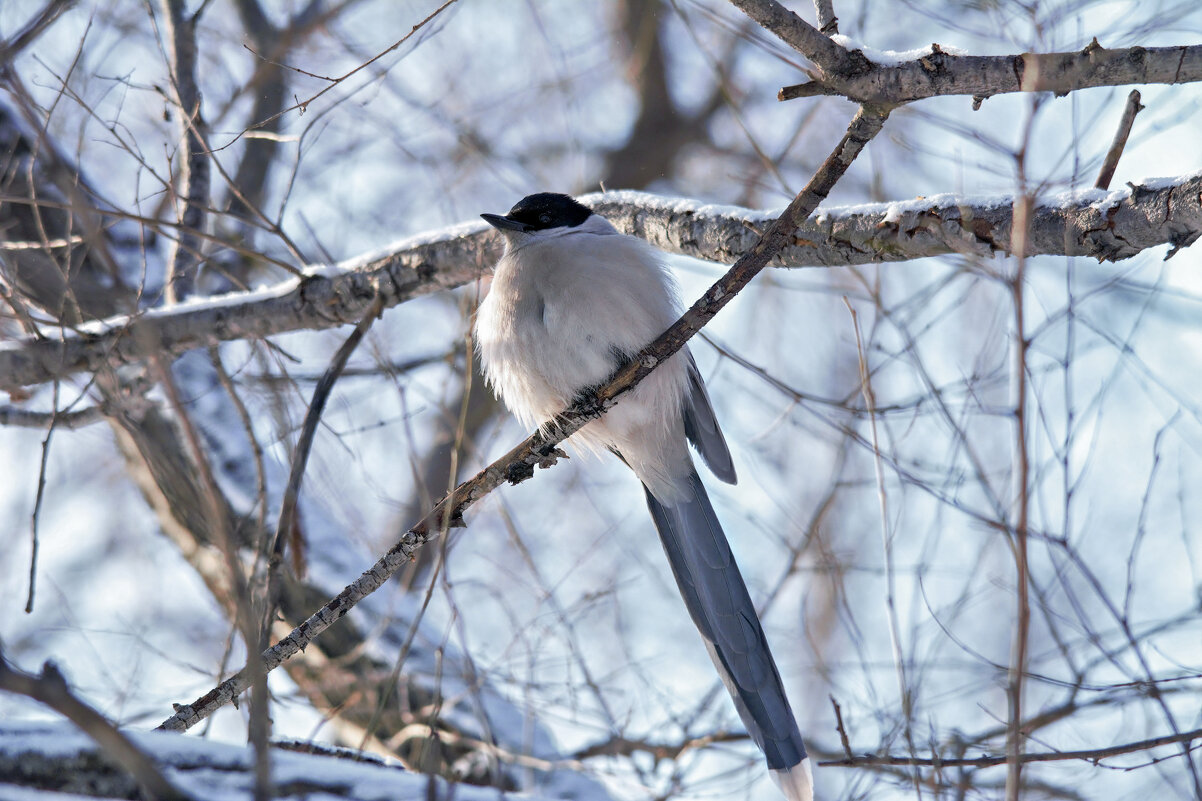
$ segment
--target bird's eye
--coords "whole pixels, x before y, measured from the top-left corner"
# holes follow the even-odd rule
[[[540,224],[546,225],[550,224],[552,220],[552,216],[547,213],[542,213],[539,217]]]

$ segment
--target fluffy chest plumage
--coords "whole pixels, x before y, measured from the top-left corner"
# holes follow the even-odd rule
[[[564,408],[581,390],[604,381],[627,355],[634,354],[675,320],[673,292],[653,250],[640,240],[616,234],[572,234],[541,243],[532,243],[507,254],[498,264],[491,290],[478,312],[477,338],[486,374],[512,410],[528,424],[541,423]]]

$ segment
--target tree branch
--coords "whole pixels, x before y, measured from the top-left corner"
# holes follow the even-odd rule
[[[978,100],[1002,93],[1051,91],[1059,94],[1090,87],[1153,83],[1174,84],[1202,81],[1202,45],[1147,48],[1141,47],[1106,49],[1095,39],[1081,51],[1058,53],[1026,53],[1004,56],[954,55],[933,44],[930,53],[900,64],[874,64],[862,51],[845,49],[774,0],[730,0],[735,5],[817,66],[822,74],[810,82],[783,88],[777,97],[781,100],[820,95],[838,94],[860,103],[902,104],[940,95],[969,95]]]
[[[43,429],[52,424],[56,427],[71,430],[76,430],[104,420],[104,410],[99,406],[90,406],[75,411],[49,412],[26,410],[10,406],[0,406],[0,426],[8,426]]]
[[[1176,84],[1202,81],[1202,45],[1147,48],[1105,49],[1095,40],[1081,51],[1057,53],[1026,53],[1002,56],[973,56],[948,53],[937,45],[932,45],[930,53],[914,60],[895,65],[873,64],[868,70],[845,76],[841,75],[782,88],[777,96],[782,101],[804,97],[837,94],[858,102],[888,102],[900,104],[937,96],[970,95],[977,101],[999,94],[1048,91],[1063,95],[1078,89],[1136,84]]]
[[[10,63],[18,54],[35,41],[64,13],[74,5],[78,0],[49,0],[43,8],[27,22],[23,28],[7,40],[0,40],[0,74],[10,68]]]
[[[232,294],[87,325],[64,337],[18,339],[0,343],[0,389],[10,390],[83,371],[138,361],[154,351],[175,353],[220,342],[300,330],[317,330],[358,322],[379,290],[386,308],[423,295],[479,280],[500,254],[498,238],[474,225],[412,239],[375,258],[353,260],[333,268],[311,268],[303,280],[292,279],[266,289]],[[1011,252],[1013,198],[1003,195],[987,198],[939,195],[905,201],[825,210],[793,231],[771,263],[780,266],[837,266],[898,261],[955,253],[984,257]],[[1109,192],[1086,190],[1041,198],[1033,210],[1026,246],[1028,255],[1086,256],[1103,262],[1130,258],[1149,248],[1170,243],[1170,256],[1202,235],[1202,173],[1171,181],[1157,180]],[[729,264],[748,250],[772,217],[767,213],[632,192],[589,195],[583,199],[625,232],[637,235],[666,251]]]
[[[776,35],[815,64],[826,78],[838,76],[841,80],[872,70],[873,65],[858,51],[850,51],[842,47],[814,27],[774,0],[730,0],[733,4],[754,20],[757,24]]]

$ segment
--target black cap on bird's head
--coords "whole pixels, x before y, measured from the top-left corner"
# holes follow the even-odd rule
[[[565,194],[544,192],[529,195],[521,200],[504,216],[486,213],[481,215],[489,224],[506,234],[511,232],[528,233],[563,227],[575,227],[581,225],[592,215],[592,210]]]

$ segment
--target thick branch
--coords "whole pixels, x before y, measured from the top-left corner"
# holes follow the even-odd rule
[[[0,343],[0,390],[36,384],[77,372],[136,361],[153,352],[179,352],[224,341],[352,324],[363,316],[378,287],[387,308],[418,296],[476,281],[499,255],[499,242],[481,226],[472,226],[398,243],[389,253],[327,269],[313,269],[304,280],[291,279],[268,289],[227,295],[178,307],[153,310],[85,326],[65,338],[29,338]],[[987,198],[940,195],[900,202],[825,210],[796,229],[772,262],[777,265],[835,266],[897,261],[957,253],[982,257],[1010,253],[1013,198],[1003,195]],[[1194,242],[1202,232],[1202,173],[1170,181],[1158,180],[1109,192],[1087,190],[1040,199],[1034,210],[1026,243],[1027,255],[1071,255],[1110,261],[1128,258],[1157,245],[1170,244],[1173,252]],[[666,251],[729,264],[745,252],[772,218],[768,213],[629,192],[590,195],[584,199],[623,230],[640,236]]]
[[[980,99],[1003,93],[1049,91],[1060,94],[1091,87],[1137,84],[1172,84],[1202,81],[1202,45],[1147,48],[1141,47],[1106,49],[1095,40],[1081,51],[1061,53],[1027,53],[1003,56],[953,55],[933,44],[930,53],[900,64],[875,64],[859,50],[847,50],[773,0],[731,0],[737,7],[814,63],[822,72],[820,79],[780,90],[780,100],[836,93],[860,103],[900,104],[941,95],[968,95]]]

